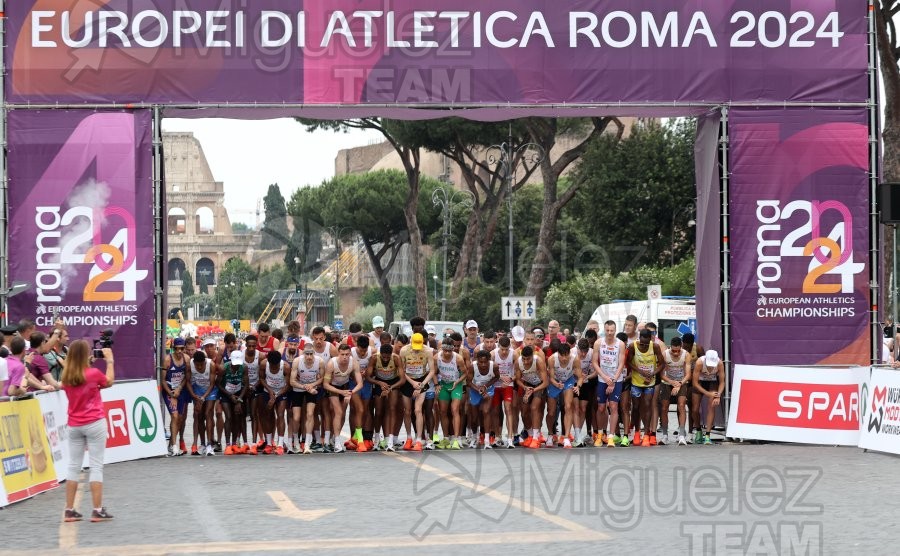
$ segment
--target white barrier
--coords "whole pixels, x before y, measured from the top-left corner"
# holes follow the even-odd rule
[[[860,439],[860,400],[859,387],[869,375],[869,367],[837,368],[789,367],[736,365],[727,433],[729,437],[815,444],[857,446]]]
[[[860,396],[862,405],[860,423],[860,436],[859,447],[887,453],[900,454],[900,374],[897,370],[882,368],[873,368],[870,377],[862,383]]]

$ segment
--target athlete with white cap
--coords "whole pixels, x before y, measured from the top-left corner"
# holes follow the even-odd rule
[[[725,384],[724,365],[715,350],[709,350],[696,361],[692,378],[692,405],[691,410],[694,415],[694,423],[700,424],[700,404],[704,398],[709,400],[706,412],[705,427],[702,436],[699,430],[694,431],[694,443],[712,444],[710,435],[715,419],[716,410],[720,403]]]

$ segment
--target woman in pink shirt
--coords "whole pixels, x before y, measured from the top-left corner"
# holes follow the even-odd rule
[[[64,522],[79,521],[84,517],[74,509],[74,505],[82,464],[82,457],[87,443],[90,466],[90,483],[93,505],[91,521],[96,522],[113,519],[102,505],[102,476],[107,430],[100,389],[112,386],[114,379],[114,360],[112,350],[106,347],[102,351],[106,366],[106,374],[91,366],[92,349],[86,340],[77,340],[70,345],[60,381],[68,399],[68,427],[70,462],[67,477]]]

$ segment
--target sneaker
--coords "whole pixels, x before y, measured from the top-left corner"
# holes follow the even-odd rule
[[[408,451],[412,450],[413,444],[413,442],[411,438],[407,438],[402,448],[404,451]]]
[[[702,432],[698,429],[694,431],[693,438],[693,443],[696,444],[701,444],[703,441],[703,437]]]
[[[358,444],[355,439],[351,438],[344,443],[344,448],[349,451],[354,451],[358,448]]]
[[[639,430],[636,429],[632,440],[632,444],[636,446],[642,445],[642,436]]]
[[[166,457],[172,457],[176,456],[175,449],[176,448],[172,445],[168,445],[167,450]]]
[[[242,454],[248,454],[249,452],[249,445],[245,444],[239,448],[239,453]]]
[[[603,446],[605,442],[602,436],[598,435],[595,435],[593,446],[596,447],[601,447]]]
[[[179,449],[181,453],[185,453],[186,451],[186,445],[183,439],[179,443]]]
[[[205,456],[214,456],[215,454],[214,449],[212,445],[207,445],[206,449],[205,450]]]
[[[667,445],[669,440],[668,438],[668,434],[664,434],[658,437],[658,444],[661,445]]]
[[[369,451],[369,449],[368,445],[366,441],[361,442],[357,443],[355,450],[358,453],[364,453]]]
[[[630,443],[627,436],[621,436],[620,439],[619,446],[623,447],[627,447],[631,444]]]
[[[396,451],[394,445],[390,444],[386,444],[388,445],[384,448],[384,451],[393,453]]]
[[[649,434],[649,445],[652,446],[656,446],[658,443],[657,438],[655,434],[651,434],[650,436]]]
[[[190,453],[190,455],[194,456],[198,456],[201,455],[196,445],[192,445]]]
[[[439,434],[435,432],[432,437],[431,441],[433,444],[437,444],[440,442],[440,438]]]
[[[491,450],[493,449],[493,445],[489,442],[486,442],[483,449],[486,450]]]
[[[248,450],[248,454],[251,455],[258,455],[258,445],[254,444],[253,446],[252,444]],[[270,449],[270,446],[265,446],[267,447],[263,450],[266,454],[265,450]]]
[[[341,453],[346,452],[346,448],[340,444],[335,444],[332,449],[334,454],[335,453]]]
[[[331,444],[326,444],[322,446],[322,448],[321,452],[324,453],[335,453],[336,451],[336,447],[335,447]]]
[[[679,433],[677,440],[677,445],[681,446],[685,446],[687,445],[687,441],[684,435],[680,434]]]
[[[228,447],[227,445],[224,451],[224,455],[228,456],[233,455],[234,455],[234,451],[232,446],[229,445]]]
[[[221,443],[219,442],[217,442],[213,445],[215,453],[216,452],[221,453],[222,451]]]
[[[449,439],[445,438],[442,438],[437,444],[437,448],[443,450],[449,449],[450,447],[450,443]]]
[[[68,509],[64,511],[64,522],[75,522],[83,520],[83,515],[73,509],[68,511]]]
[[[612,448],[616,447],[615,446],[614,438],[612,437],[608,437],[607,440],[607,447]]]
[[[601,442],[605,444],[608,442],[609,436],[605,432],[600,435]]]
[[[474,438],[470,438],[467,443],[467,447],[471,449],[473,449],[477,447],[477,440]]]
[[[303,447],[302,454],[312,454],[313,452],[310,445],[304,445]]]
[[[515,446],[512,439],[507,439],[506,444],[506,448],[509,449],[515,449]]]
[[[376,449],[378,451],[382,451],[386,450],[387,446],[387,440],[385,439],[381,439]]]
[[[713,444],[708,434],[707,434],[703,436],[703,439],[702,444],[705,445],[711,445]]]
[[[427,440],[423,448],[427,451],[431,451],[435,450],[435,445],[433,441],[431,440]]]
[[[93,510],[91,516],[91,522],[96,522],[107,521],[113,519],[113,516],[106,511],[105,507],[103,507],[99,510]]]
[[[453,440],[450,446],[451,451],[452,450],[460,450],[461,448],[460,444],[458,440]]]
[[[423,449],[422,444],[420,441],[416,441],[414,445],[412,446],[411,451],[417,452],[421,452]]]
[[[522,445],[526,447],[532,449],[540,449],[544,444],[537,438],[531,438],[529,437],[524,440]]]
[[[273,448],[271,445],[267,445],[263,450],[264,455],[271,455],[273,452]],[[252,450],[255,451],[255,445]]]
[[[277,446],[275,449],[275,451],[276,455],[281,456],[285,454],[284,450],[282,446]]]
[[[317,442],[313,441],[311,445],[311,448],[312,452],[318,453],[322,453],[324,452],[324,448],[322,444]]]
[[[568,437],[566,437],[563,442],[563,448],[566,449],[572,449],[573,447],[572,443],[571,442]]]
[[[651,446],[651,437],[648,435],[646,435],[642,437],[641,441],[640,446],[644,447],[648,447]]]
[[[363,444],[365,445],[366,451],[372,451],[374,448],[374,444],[372,440],[364,440]]]
[[[548,447],[553,447],[555,443],[553,441],[553,437],[551,436],[546,439],[545,446]]]
[[[522,435],[516,435],[513,441],[514,446],[522,446],[524,441],[523,440],[521,436]]]

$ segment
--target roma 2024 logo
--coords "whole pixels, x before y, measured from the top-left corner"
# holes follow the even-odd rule
[[[83,302],[98,302],[135,301],[137,297],[137,284],[147,277],[149,271],[138,269],[136,257],[136,229],[134,216],[126,210],[118,207],[93,208],[85,206],[74,206],[61,213],[60,206],[37,206],[34,220],[39,232],[35,239],[36,249],[36,289],[38,302],[60,302],[68,289],[70,282],[86,265],[90,265],[88,279],[83,290]],[[108,242],[103,241],[104,229],[108,235],[111,224],[114,232]],[[113,223],[120,223],[121,227],[115,228]]]
[[[782,262],[787,258],[795,257],[809,258],[808,270],[802,284],[802,294],[848,294],[853,292],[854,276],[865,270],[865,264],[854,260],[852,215],[846,205],[838,201],[813,201],[797,200],[789,202],[782,209],[780,200],[758,200],[756,209],[757,227],[757,282],[760,294],[780,294],[782,290]],[[830,211],[836,213],[841,219],[829,230],[822,230],[822,215]],[[786,223],[795,213],[803,216],[802,224],[791,230],[783,229]],[[821,280],[824,276],[838,275],[839,280]]]

